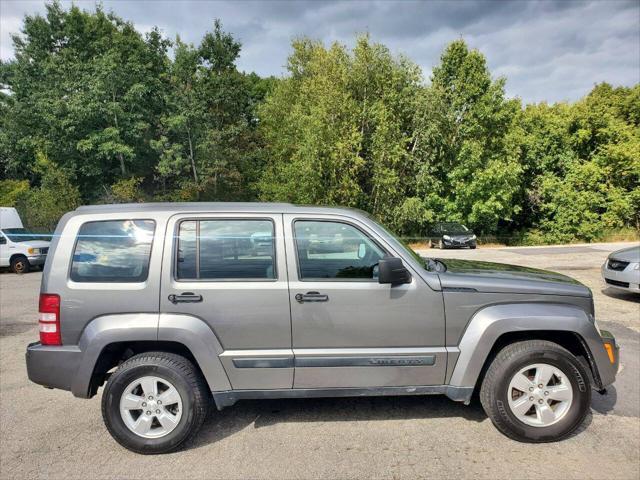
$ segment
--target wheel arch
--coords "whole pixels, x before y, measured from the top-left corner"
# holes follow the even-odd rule
[[[177,354],[189,360],[200,373],[202,376],[203,373],[196,358],[187,346],[179,342],[165,341],[142,341],[123,341],[110,343],[104,346],[97,358],[90,379],[88,389],[88,396],[93,397],[97,392],[99,387],[103,385],[108,379],[114,369],[127,360],[137,354],[157,351]]]
[[[565,348],[578,357],[583,359],[592,377],[593,382],[597,389],[602,389],[602,384],[598,367],[599,362],[604,361],[604,351],[598,331],[586,312],[578,307],[562,304],[535,304],[505,304],[488,307],[478,312],[471,320],[459,344],[460,353],[455,366],[448,381],[450,385],[462,387],[477,387],[492,360],[500,349],[509,344],[517,341],[534,339],[551,341]]]
[[[593,385],[599,390],[602,388],[601,382],[598,371],[588,346],[582,337],[578,334],[574,332],[562,330],[528,330],[526,331],[513,331],[504,333],[497,338],[491,350],[487,356],[481,369],[475,384],[474,391],[479,391],[481,385],[484,379],[486,372],[494,359],[502,349],[511,344],[522,341],[531,340],[544,340],[555,343],[567,350],[582,363],[589,375]]]
[[[85,328],[78,343],[82,356],[71,387],[73,394],[78,397],[88,398],[94,395],[99,387],[105,380],[109,371],[131,355],[148,351],[166,351],[181,354],[193,362],[195,366],[202,374],[211,391],[232,389],[221,361],[218,356],[224,350],[214,333],[205,322],[196,317],[184,315],[140,313],[101,316],[91,321]]]

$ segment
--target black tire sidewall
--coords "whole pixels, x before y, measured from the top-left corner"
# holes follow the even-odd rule
[[[586,371],[577,359],[572,359],[558,351],[549,350],[542,352],[527,352],[508,365],[496,383],[494,396],[498,414],[517,438],[541,442],[558,440],[564,438],[576,429],[583,421],[590,407],[591,394],[590,385]],[[573,390],[573,399],[571,407],[562,420],[548,427],[536,427],[527,425],[521,422],[510,409],[507,398],[509,385],[513,377],[518,371],[527,366],[536,363],[544,363],[557,367],[567,375]]]
[[[195,392],[193,388],[180,373],[165,365],[152,363],[145,363],[120,371],[116,371],[111,377],[103,394],[103,405],[104,419],[111,434],[124,447],[140,453],[159,453],[174,450],[188,438],[194,426],[195,420]],[[169,381],[179,392],[182,402],[182,416],[177,427],[166,436],[159,438],[144,438],[137,435],[126,426],[120,414],[119,404],[123,391],[132,381],[144,376],[155,376]]]
[[[17,256],[19,257],[14,257],[14,258],[11,262],[11,269],[14,273],[19,274],[21,274],[28,273],[30,269],[30,265],[28,260],[26,257],[22,256]],[[24,268],[21,270],[17,270],[16,265],[18,262],[22,262],[24,264]]]

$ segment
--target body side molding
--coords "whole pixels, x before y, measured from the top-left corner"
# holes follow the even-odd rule
[[[443,394],[452,400],[469,404],[473,391],[473,387],[456,387],[448,385],[436,385],[432,386],[381,387],[359,388],[295,389],[257,390],[232,390],[221,392],[212,392],[218,410],[234,405],[238,400],[251,399],[305,398],[361,397],[366,396],[392,396],[415,395],[436,395]]]

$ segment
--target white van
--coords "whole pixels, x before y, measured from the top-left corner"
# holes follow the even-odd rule
[[[9,207],[0,207],[0,267],[10,267],[13,272],[18,273],[26,273],[33,267],[44,265],[49,248],[49,241],[39,240],[40,236],[30,233],[24,228],[18,213],[15,208]]]

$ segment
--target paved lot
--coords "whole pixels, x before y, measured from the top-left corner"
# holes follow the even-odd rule
[[[615,386],[605,398],[595,394],[591,413],[584,427],[570,439],[557,444],[529,445],[509,441],[495,430],[477,403],[466,407],[438,397],[413,397],[242,402],[210,417],[197,439],[185,451],[158,457],[137,456],[117,446],[107,432],[101,420],[99,395],[91,400],[76,399],[66,392],[45,389],[27,382],[24,360],[25,345],[37,338],[36,317],[40,272],[21,276],[0,273],[0,479],[11,478],[223,478],[383,478],[453,477],[470,478],[627,478],[640,478],[640,298],[603,289],[598,270],[609,251],[622,247],[618,244],[583,247],[525,249],[480,249],[473,251],[425,251],[425,255],[481,259],[551,269],[576,277],[594,290],[597,316],[602,327],[613,331],[622,345],[622,368]]]

